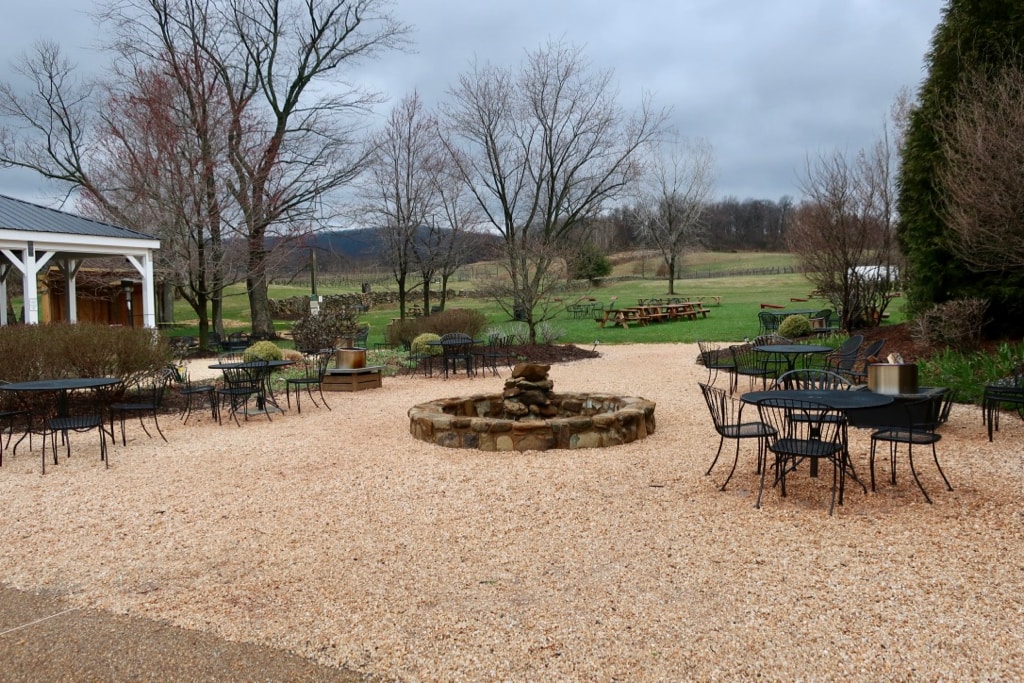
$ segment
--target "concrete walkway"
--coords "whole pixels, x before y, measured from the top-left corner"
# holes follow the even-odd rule
[[[24,592],[0,585],[0,681],[74,681],[310,681],[332,683],[379,682],[383,679],[361,676],[355,672],[325,667],[284,651],[243,643],[233,643],[205,633],[182,629],[154,621],[71,607],[58,596]]]

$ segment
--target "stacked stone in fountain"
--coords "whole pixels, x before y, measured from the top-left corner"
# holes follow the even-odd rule
[[[503,393],[503,406],[505,417],[516,420],[530,417],[549,418],[557,416],[557,408],[551,402],[553,383],[548,377],[549,364],[520,363],[515,366],[510,379],[505,382]]]

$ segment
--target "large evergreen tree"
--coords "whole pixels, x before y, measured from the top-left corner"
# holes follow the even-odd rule
[[[948,230],[943,214],[942,189],[937,179],[945,161],[940,134],[941,123],[959,104],[965,78],[976,73],[992,74],[1010,65],[1024,66],[1024,4],[1017,0],[950,0],[934,35],[927,58],[928,74],[919,91],[917,105],[911,114],[900,173],[898,209],[900,216],[898,236],[910,270],[907,290],[912,308],[919,311],[931,304],[965,296],[977,296],[990,300],[1000,322],[1024,324],[1024,273],[992,272],[974,273],[948,249]]]

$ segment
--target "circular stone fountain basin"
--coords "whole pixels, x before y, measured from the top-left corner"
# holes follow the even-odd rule
[[[655,431],[655,403],[642,398],[598,393],[552,393],[550,397],[551,418],[532,417],[516,420],[504,417],[504,396],[500,394],[478,395],[440,399],[414,406],[409,411],[411,434],[418,439],[450,448],[467,448],[488,451],[525,451],[559,449],[596,448],[624,444],[641,439]]]

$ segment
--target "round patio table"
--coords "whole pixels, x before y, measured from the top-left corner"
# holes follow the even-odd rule
[[[833,351],[832,347],[820,345],[800,344],[768,344],[753,347],[756,352],[767,354],[771,356],[780,356],[785,359],[787,366],[787,370],[791,370],[795,369],[797,359],[802,356],[825,353]]]
[[[270,375],[273,370],[292,365],[297,361],[285,359],[265,361],[265,365],[258,361],[243,361],[215,363],[207,366],[211,369],[223,370],[228,369],[254,369],[264,367],[266,371],[261,381],[262,391],[257,397],[257,410],[265,412],[271,407],[282,413],[283,410],[276,401],[270,379]]]
[[[868,390],[839,390],[809,389],[807,390],[775,390],[747,392],[740,397],[744,403],[756,404],[766,399],[771,398],[811,402],[844,412],[883,407],[892,404],[895,399],[890,395],[876,393]],[[811,460],[810,476],[817,476],[817,461]]]

